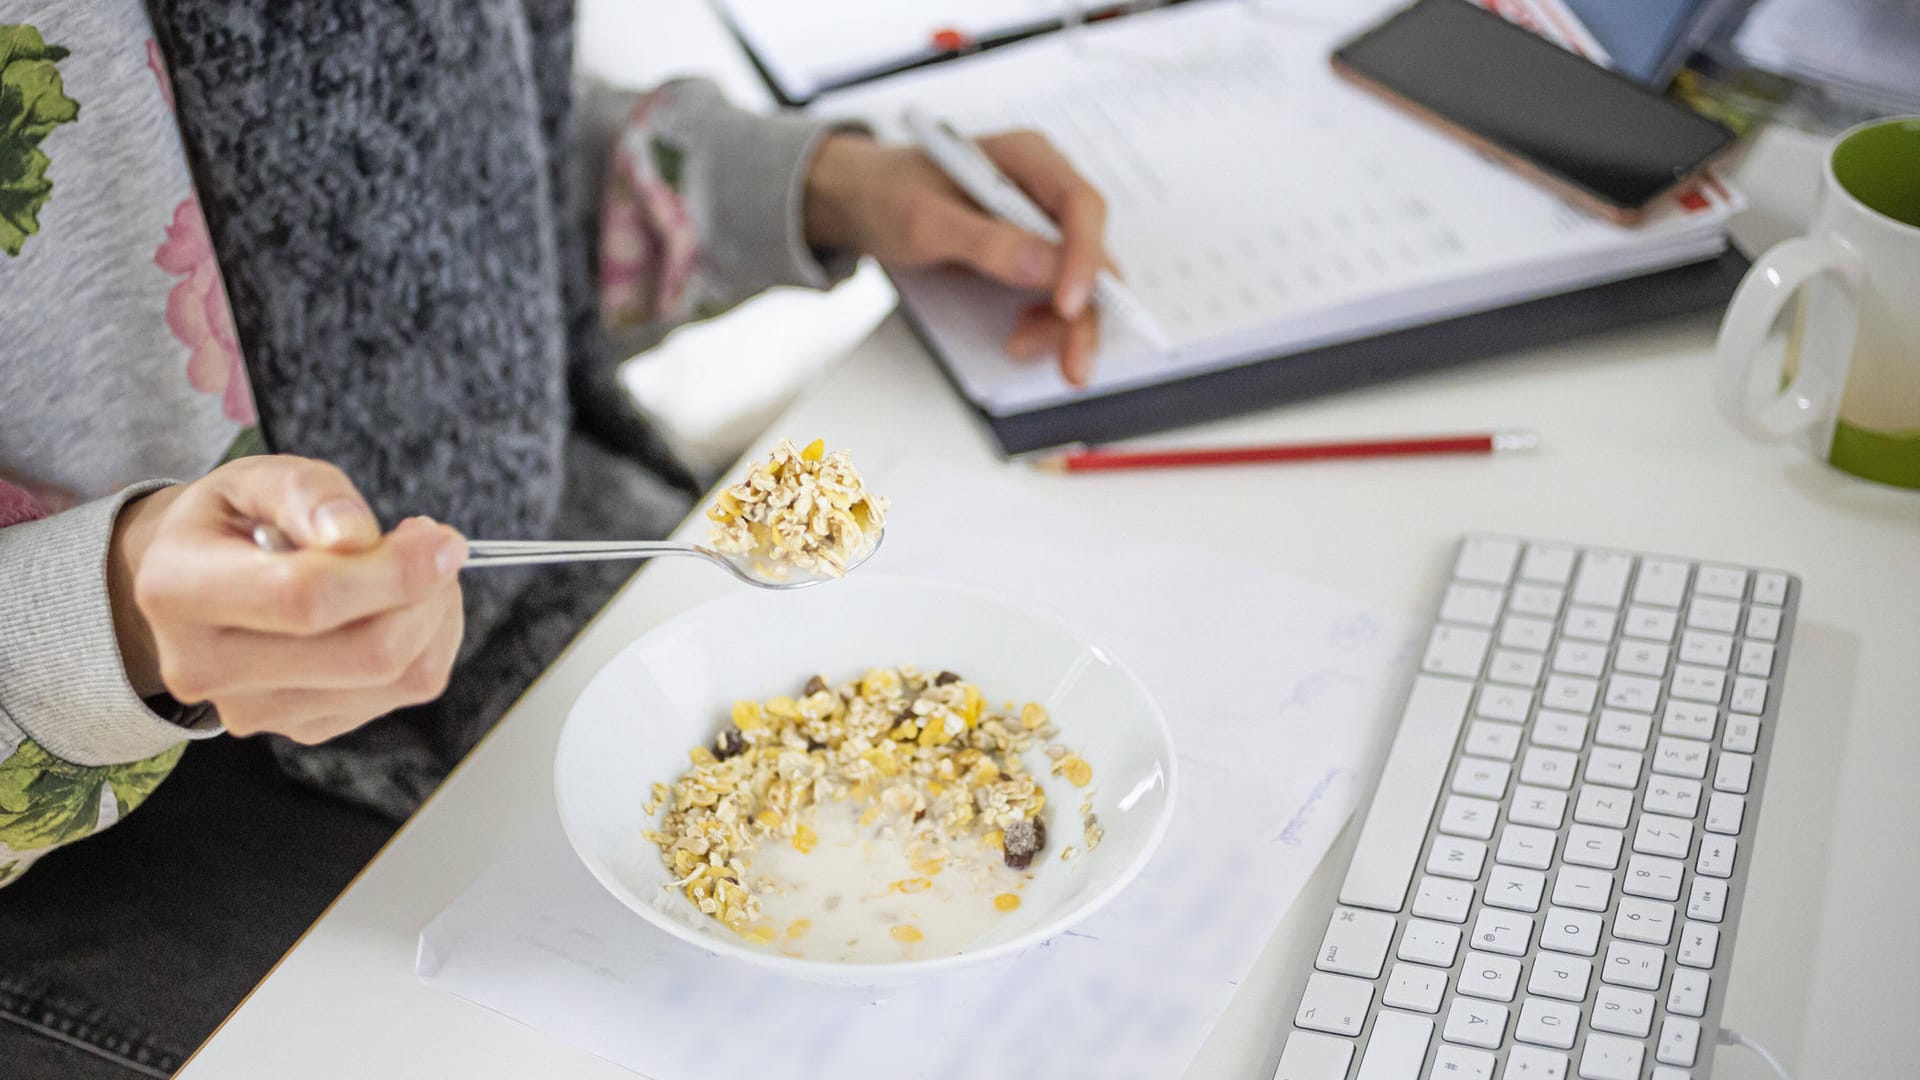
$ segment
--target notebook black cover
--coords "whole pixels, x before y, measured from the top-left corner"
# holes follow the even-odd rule
[[[996,418],[975,407],[1007,455],[1019,454],[1069,443],[1097,444],[1168,430],[1506,353],[1555,344],[1583,336],[1724,306],[1747,269],[1748,262],[1731,244],[1721,256],[1701,262],[1510,306],[1111,394]],[[961,391],[936,344],[903,304],[901,310],[919,338],[938,360],[957,393]]]

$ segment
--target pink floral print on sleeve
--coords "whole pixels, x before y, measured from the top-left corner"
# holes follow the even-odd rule
[[[684,195],[684,150],[652,130],[648,122],[670,87],[643,96],[636,104],[613,150],[601,215],[599,284],[602,316],[609,327],[626,327],[674,316],[685,299],[699,258],[700,240]]]

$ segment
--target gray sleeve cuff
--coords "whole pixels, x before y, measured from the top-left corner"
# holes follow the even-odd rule
[[[78,765],[110,765],[145,759],[187,739],[209,737],[221,732],[210,708],[187,709],[177,722],[160,716],[136,694],[126,677],[113,622],[107,579],[107,558],[116,515],[128,501],[168,485],[169,481],[149,481],[51,517],[0,529],[0,711],[49,753]]]

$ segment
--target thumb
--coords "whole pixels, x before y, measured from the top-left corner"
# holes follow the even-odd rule
[[[264,456],[240,459],[208,476],[221,478],[219,491],[233,511],[251,521],[275,525],[298,548],[350,553],[368,550],[377,544],[381,535],[378,521],[350,479],[339,468],[319,460],[290,456]]]

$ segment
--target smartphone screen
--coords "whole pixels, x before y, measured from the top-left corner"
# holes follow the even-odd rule
[[[1612,206],[1630,209],[1642,207],[1707,161],[1734,138],[1733,132],[1617,74],[1601,68],[1465,0],[1422,0],[1335,51],[1336,64]]]

